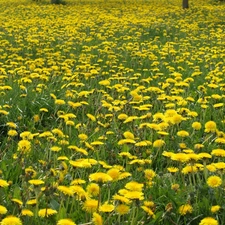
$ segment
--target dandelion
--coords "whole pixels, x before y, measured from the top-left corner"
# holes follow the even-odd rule
[[[10,129],[7,134],[8,134],[8,136],[14,137],[18,135],[18,132],[16,130]]]
[[[108,169],[107,173],[113,180],[114,181],[118,180],[119,179],[121,174],[120,170],[116,168],[113,168],[109,170]]]
[[[95,181],[100,183],[104,183],[112,181],[112,180],[111,176],[105,173],[101,172],[97,172],[97,173],[90,174],[89,177],[91,181]]]
[[[134,140],[135,138],[133,134],[131,132],[127,131],[123,133],[123,135],[125,138],[126,139],[130,139]]]
[[[116,206],[115,211],[120,215],[124,215],[128,213],[129,213],[130,209],[131,208],[127,205],[123,204],[120,204]]]
[[[141,206],[142,209],[150,216],[154,218],[155,216],[153,211],[151,210],[153,209],[151,209],[144,205],[145,206]]]
[[[58,186],[57,189],[65,195],[69,196],[73,196],[74,194],[73,190],[69,187],[65,186]]]
[[[2,179],[0,179],[0,187],[8,187],[9,185],[10,184],[6,181]]]
[[[137,191],[128,191],[123,195],[127,198],[133,200],[143,200],[144,199],[143,194],[143,192]]]
[[[155,171],[154,171],[151,169],[146,169],[145,171],[144,169],[145,178],[149,180],[152,180],[156,175]]]
[[[21,214],[23,216],[27,216],[32,217],[34,214],[31,210],[27,209],[22,209]]]
[[[215,122],[213,121],[208,121],[207,123],[206,121],[205,128],[205,132],[209,133],[210,132],[216,132],[217,126]]]
[[[38,111],[43,112],[48,112],[48,109],[44,108],[40,108],[40,110]]]
[[[176,167],[168,167],[167,170],[171,173],[175,173],[179,171],[180,170]]]
[[[21,200],[14,198],[12,199],[11,200],[21,206],[23,203]]]
[[[179,184],[172,184],[171,187],[172,190],[177,191],[179,190],[180,186]]]
[[[211,208],[211,212],[213,213],[217,213],[220,209],[221,207],[218,205],[213,206]]]
[[[60,219],[59,221],[58,219],[57,225],[77,225],[70,219]]]
[[[23,154],[28,154],[29,153],[31,149],[31,145],[30,141],[26,140],[21,140],[20,142],[19,140],[18,147],[18,151],[19,151]]]
[[[195,130],[200,130],[202,126],[201,123],[197,122],[193,122],[192,124],[192,128]]]
[[[222,179],[218,176],[213,175],[215,176],[211,176],[207,179],[207,183],[209,187],[214,188],[219,187],[222,183]]]
[[[78,137],[81,141],[85,141],[89,138],[88,137],[86,134],[82,133],[83,134],[79,134]]]
[[[124,114],[119,114],[118,117],[119,120],[126,120],[128,117],[128,115]]]
[[[62,148],[58,146],[53,146],[49,149],[54,152],[59,152]]]
[[[182,137],[188,137],[189,135],[189,133],[187,131],[183,130],[177,132],[177,136]]]
[[[87,114],[87,116],[91,121],[95,122],[96,121],[96,117],[91,114]]]
[[[36,199],[33,199],[29,200],[25,203],[28,205],[36,205],[37,204],[37,200]]]
[[[67,103],[63,100],[59,99],[55,99],[55,104],[58,105],[63,105]]]
[[[100,206],[99,211],[102,212],[112,212],[114,209],[115,208],[114,205],[110,204],[107,203],[109,202],[105,202],[104,204]]]
[[[22,225],[22,220],[21,222],[20,218],[13,216],[9,216],[5,218],[1,221],[1,225]]]
[[[86,189],[89,195],[92,196],[98,196],[99,194],[100,188],[98,184],[94,183],[90,183],[87,187]]]
[[[142,191],[144,184],[133,181],[130,182],[125,185],[125,189],[126,188],[131,191]]]
[[[16,129],[17,127],[17,125],[13,122],[7,122],[6,125],[11,128]]]
[[[164,144],[165,146],[165,141],[160,139],[156,140],[153,142],[153,147],[157,148],[161,148]]]
[[[33,180],[29,180],[28,182],[33,185],[36,186],[40,186],[38,185],[44,184],[44,181],[37,179],[31,179]]]
[[[200,225],[219,225],[218,221],[215,219],[211,217],[207,217],[203,219],[202,219],[199,224]]]
[[[99,215],[101,214],[99,214],[95,212],[94,211],[92,221],[94,225],[103,225],[103,221],[101,216]]]
[[[185,215],[189,213],[192,213],[193,209],[193,207],[189,204],[185,204],[181,206],[180,206],[178,210],[180,214],[184,216]]]
[[[131,202],[129,199],[123,196],[116,194],[113,196],[113,198],[115,201],[119,201],[121,203],[130,204]]]
[[[225,157],[225,150],[223,149],[213,149],[211,153],[211,155],[212,155],[220,157]]]
[[[1,205],[0,206],[0,214],[6,214],[8,210],[7,209],[7,208]]]
[[[88,199],[84,202],[83,206],[83,210],[85,210],[87,212],[92,213],[97,211],[98,205],[98,201],[94,199]]]
[[[38,216],[40,217],[44,217],[42,218],[51,216],[58,213],[57,212],[57,211],[53,209],[49,208],[43,208],[45,209],[40,209],[38,212]]]

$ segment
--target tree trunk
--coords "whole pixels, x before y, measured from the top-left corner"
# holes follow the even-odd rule
[[[181,5],[183,5],[183,9],[185,9],[189,8],[188,0],[183,0],[183,4]]]

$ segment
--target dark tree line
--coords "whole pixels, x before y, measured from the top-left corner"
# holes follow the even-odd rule
[[[183,0],[182,5],[184,10],[185,9],[189,8],[188,0]]]

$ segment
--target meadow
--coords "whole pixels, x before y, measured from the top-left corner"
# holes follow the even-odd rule
[[[11,0],[0,0],[0,189],[0,225],[90,225],[141,225],[225,225],[225,219],[225,127],[225,62],[225,4],[207,0],[189,1],[190,9],[183,10],[181,0],[142,0],[138,1],[118,0],[66,0],[66,5],[52,5],[45,1]]]

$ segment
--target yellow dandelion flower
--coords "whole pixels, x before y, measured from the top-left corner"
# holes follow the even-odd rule
[[[180,206],[178,210],[180,214],[184,216],[185,215],[189,213],[192,213],[193,209],[193,207],[189,204],[185,204],[181,206]]]
[[[8,210],[7,209],[7,208],[1,205],[0,206],[0,214],[6,214]]]
[[[9,185],[10,184],[6,181],[2,179],[0,179],[0,187],[8,187]]]
[[[189,156],[188,158],[187,154],[183,153],[175,153],[177,154],[173,154],[171,157],[172,160],[182,162],[187,162],[189,160]]]
[[[57,189],[65,195],[69,196],[73,196],[74,195],[74,191],[69,187],[60,185],[60,186],[57,187]]]
[[[70,219],[60,219],[59,221],[58,219],[57,225],[77,225]]]
[[[91,121],[95,122],[96,121],[96,117],[91,114],[87,114],[87,116]]]
[[[224,106],[224,103],[217,103],[212,106],[215,108],[219,108]]]
[[[209,121],[205,123],[205,132],[209,133],[210,132],[216,132],[217,126],[215,122],[213,121]]]
[[[192,165],[188,165],[184,167],[181,171],[181,173],[186,174],[190,173],[194,173],[198,171],[198,168],[196,166]]]
[[[45,183],[44,182],[44,181],[37,179],[31,179],[33,180],[29,180],[28,182],[33,185],[37,186]]]
[[[21,214],[23,216],[27,216],[32,217],[34,214],[31,210],[27,209],[22,209]]]
[[[31,148],[31,142],[27,140],[20,140],[18,143],[18,151],[19,151],[23,154],[28,154],[30,152]]]
[[[215,172],[217,169],[215,165],[213,164],[208,164],[210,165],[206,165],[206,168],[211,172]]]
[[[216,213],[220,210],[221,206],[217,205],[215,205],[211,207],[211,211],[212,213]]]
[[[119,120],[126,120],[128,117],[128,115],[124,114],[119,114],[118,117]]]
[[[192,128],[195,130],[200,130],[202,126],[201,123],[197,122],[193,122],[192,124]]]
[[[128,191],[123,195],[127,198],[133,200],[143,200],[144,199],[143,192],[137,191]]]
[[[22,225],[22,220],[21,222],[20,218],[13,216],[9,216],[5,218],[1,221],[1,225]]]
[[[49,149],[54,152],[59,152],[62,148],[58,146],[53,146]]]
[[[132,181],[128,183],[125,185],[125,188],[131,191],[142,191],[144,184],[136,182],[137,181]]]
[[[124,215],[128,213],[129,213],[130,209],[130,207],[124,204],[120,204],[116,206],[115,211],[120,215]]]
[[[153,147],[158,148],[160,148],[165,145],[165,141],[160,139],[156,140],[153,142]]]
[[[144,205],[145,206],[141,206],[142,209],[150,216],[154,218],[155,216],[153,211],[151,210],[153,209],[151,209]]]
[[[115,168],[111,168],[111,169],[107,171],[107,174],[111,177],[113,181],[115,181],[119,179],[121,173],[119,169]]]
[[[92,221],[94,225],[103,225],[103,220],[100,214],[99,214],[95,212],[94,211]]]
[[[211,155],[212,155],[220,157],[225,157],[225,150],[223,149],[213,149],[211,153]]]
[[[179,190],[180,186],[179,184],[172,184],[171,187],[172,190],[177,191]]]
[[[83,141],[87,140],[88,138],[88,136],[86,134],[82,133],[78,135],[78,138]]]
[[[89,175],[89,179],[92,181],[95,181],[100,183],[104,183],[112,181],[112,177],[109,175],[105,173],[101,172],[95,172],[97,173],[93,173]]]
[[[11,128],[16,129],[17,127],[16,123],[12,122],[7,122],[6,125]]]
[[[168,167],[167,170],[171,173],[175,173],[179,171],[180,170],[176,167]]]
[[[211,217],[207,217],[203,219],[202,219],[199,224],[200,225],[219,225],[218,221],[215,219]]]
[[[29,200],[25,203],[28,205],[36,205],[37,204],[37,200],[36,199],[33,199]]]
[[[58,213],[57,212],[57,211],[53,209],[49,208],[43,208],[45,209],[40,209],[38,212],[38,216],[40,217],[44,217],[42,218],[51,216]]]
[[[16,203],[21,206],[23,203],[21,200],[14,198],[10,200]]]
[[[90,213],[96,212],[98,207],[98,201],[94,199],[88,199],[84,202],[83,206],[83,210]]]
[[[198,154],[200,160],[201,159],[209,159],[213,157],[208,153],[202,152]]]
[[[67,103],[63,100],[59,99],[55,99],[55,104],[58,105],[65,105]]]
[[[78,184],[84,184],[87,182],[85,180],[78,178],[76,179],[75,179],[72,181],[71,181],[70,185],[78,185],[76,184],[80,185]]]
[[[116,201],[118,201],[120,203],[130,204],[131,202],[129,199],[123,196],[116,194],[113,196],[113,200]]]
[[[16,130],[10,129],[7,133],[8,136],[14,137],[18,135],[18,132]]]
[[[86,188],[87,192],[90,196],[98,196],[99,194],[100,188],[98,184],[94,183],[90,183]]]
[[[44,108],[40,108],[40,110],[38,111],[43,112],[48,112],[48,109]]]
[[[222,183],[222,179],[218,176],[213,176],[215,175],[211,176],[207,179],[207,183],[209,187],[214,188],[219,187]]]
[[[178,114],[176,114],[172,116],[171,120],[172,124],[179,124],[184,120],[186,119],[182,116]]]
[[[155,171],[154,171],[151,169],[146,169],[145,171],[144,169],[145,178],[149,180],[152,180],[156,175]]]
[[[127,131],[123,133],[123,135],[125,138],[126,139],[130,139],[134,140],[135,138],[133,134],[134,133],[132,133],[128,131]]]
[[[99,211],[102,212],[112,212],[114,209],[115,208],[114,205],[110,204],[107,202],[104,203],[104,204],[100,206]]]
[[[183,130],[177,132],[177,136],[182,137],[188,137],[189,135],[189,133],[187,131]]]

